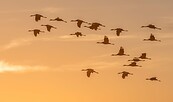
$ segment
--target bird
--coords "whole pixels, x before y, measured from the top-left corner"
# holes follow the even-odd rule
[[[40,14],[35,14],[30,16],[31,17],[35,16],[35,20],[37,23],[40,19],[41,21],[41,17],[44,18],[48,18]]]
[[[96,42],[99,44],[109,44],[114,45],[114,44],[109,42],[109,38],[106,36],[104,36],[104,41],[102,42]]]
[[[147,57],[147,53],[142,53],[142,55],[138,58],[143,59],[147,59],[151,60],[152,59]]]
[[[161,82],[161,80],[158,80],[157,77],[153,77],[149,78],[146,78],[146,80],[157,81]]]
[[[159,28],[152,24],[150,24],[146,26],[141,26],[141,28],[147,27],[151,29],[156,29],[161,30],[161,28]]]
[[[117,28],[115,29],[111,29],[111,31],[116,31],[116,35],[119,36],[121,35],[119,34],[123,32],[121,31],[126,31],[127,32],[129,30],[125,30],[121,28]]]
[[[83,35],[81,32],[77,32],[73,34],[69,34],[72,35],[76,35],[77,37],[81,36],[85,36],[87,35]]]
[[[77,20],[71,20],[71,22],[77,22],[77,25],[80,29],[82,24],[82,23],[86,23],[89,24],[89,23],[79,19],[75,19]]]
[[[91,73],[93,73],[100,74],[93,69],[89,69],[91,68],[87,69],[82,69],[82,71],[87,71],[87,77],[90,77]]]
[[[88,23],[92,26],[83,26],[93,30],[102,30],[98,27],[100,26],[104,27],[106,26],[99,23],[96,22],[92,23]]]
[[[58,17],[54,19],[50,19],[50,21],[61,21],[66,23],[68,22]]]
[[[137,67],[143,67],[139,65],[138,66],[136,62],[133,62],[128,65],[124,65],[124,66],[128,66]]]
[[[113,54],[110,56],[131,56],[129,55],[124,53],[124,48],[121,46],[118,53],[117,54]]]
[[[52,28],[57,29],[57,28],[51,25],[47,25],[49,24],[45,25],[40,25],[43,26],[44,26],[48,29],[46,30],[50,32]]]
[[[32,30],[27,30],[30,32],[34,31],[32,32],[34,32],[34,36],[37,37],[38,33],[39,35],[41,31],[43,33],[45,32],[38,29],[34,29]]]
[[[130,73],[126,71],[122,71],[124,72],[120,72],[117,74],[122,74],[122,78],[125,79],[125,77],[128,77],[128,75],[133,75],[133,73]]]
[[[139,62],[140,61],[144,61],[146,60],[141,60],[137,57],[135,57],[131,60],[127,60],[130,61]]]
[[[145,39],[142,41],[157,41],[161,42],[161,40],[157,40],[153,34],[151,34],[149,39]]]

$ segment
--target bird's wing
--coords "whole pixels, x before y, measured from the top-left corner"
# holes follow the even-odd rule
[[[87,71],[87,76],[90,77],[91,73],[90,71]]]
[[[38,21],[42,18],[39,16],[35,16],[35,21],[39,22]]]
[[[117,30],[116,32],[117,36],[120,36],[120,33],[123,31]]]
[[[51,28],[52,27],[47,27],[47,29],[50,33]]]
[[[36,38],[38,33],[36,31],[35,33],[34,31],[34,35]]]
[[[127,74],[122,74],[122,78],[125,79],[126,75]]]
[[[82,22],[77,22],[77,26],[80,28],[81,28]]]

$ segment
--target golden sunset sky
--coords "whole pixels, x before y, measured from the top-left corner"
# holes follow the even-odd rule
[[[131,0],[127,1],[119,0],[0,0],[0,25],[1,23],[0,37],[0,102],[173,102],[173,92],[172,88],[173,84],[173,53],[172,55],[173,49],[173,0]],[[98,31],[91,30],[87,28],[77,28],[76,24],[69,21],[74,19],[81,19],[88,22],[99,22],[107,26],[102,28]],[[123,64],[129,64],[128,60],[140,56],[142,52],[146,52],[148,56],[152,58],[152,60],[147,60],[144,62],[137,63],[143,67],[139,68],[124,67]],[[130,56],[122,57],[112,57],[111,54],[119,52],[118,51],[121,45],[125,48],[125,53],[130,54]],[[80,70],[86,68],[92,68],[99,72],[99,74],[92,74],[90,79],[86,77],[86,73]],[[109,29],[121,27],[128,30],[128,32],[124,32],[118,37]],[[96,44],[96,42],[101,41],[106,34],[110,39],[110,41],[116,45],[106,45]],[[163,42],[144,42],[143,39],[148,38],[152,32],[158,40],[159,38]],[[124,70],[135,74],[124,80],[116,73],[124,71]],[[33,17],[29,16],[36,13],[41,14],[47,17],[38,22],[35,22]],[[142,25],[154,24],[163,30],[154,30],[146,28],[141,28]],[[36,28],[40,29],[46,32],[34,37],[33,33],[27,31]],[[43,24],[49,24],[58,27],[50,32],[47,32],[45,27],[40,26]],[[69,22],[68,23],[58,22],[50,22],[49,19],[59,17]],[[163,82],[156,82],[146,81],[145,78],[156,76]],[[78,30],[87,36],[81,37],[70,36],[69,34],[77,32]]]

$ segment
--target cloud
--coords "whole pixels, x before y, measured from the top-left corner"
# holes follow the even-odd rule
[[[0,73],[9,72],[25,72],[40,71],[44,71],[48,69],[47,67],[39,66],[28,66],[16,65],[12,65],[4,61],[0,61]]]
[[[19,40],[14,40],[3,46],[3,50],[5,50],[17,47],[25,45],[27,45],[32,44],[30,43],[34,40],[30,39],[17,39]]]
[[[88,34],[88,35],[84,37],[80,37],[78,38],[75,36],[68,35],[56,36],[37,38],[33,37],[35,38],[31,37],[33,38],[22,38],[13,40],[6,44],[1,47],[1,49],[2,51],[7,50],[18,47],[23,46],[30,45],[34,43],[34,42],[38,42],[38,41],[40,42],[45,41],[49,42],[50,41],[55,41],[66,42],[64,41],[69,42],[77,42],[81,41],[85,42],[90,41],[102,41],[104,37],[104,35],[92,34]],[[119,38],[125,39],[127,38],[130,39],[128,38],[133,39],[137,37],[135,36],[131,36],[131,35],[129,36],[122,36]],[[114,35],[110,35],[108,36],[110,40],[113,39],[117,39],[118,37]]]

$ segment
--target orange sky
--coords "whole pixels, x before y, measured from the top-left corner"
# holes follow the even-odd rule
[[[172,49],[173,43],[172,27],[173,27],[172,0],[147,0],[143,1],[135,0],[128,1],[116,0],[86,0],[88,1],[76,0],[71,1],[67,0],[24,0],[5,0],[0,2],[1,25],[0,36],[0,87],[0,102],[84,102],[164,102],[173,102],[172,93],[173,82],[172,77],[173,67],[172,63],[173,59]],[[99,31],[95,31],[85,28],[77,28],[76,24],[70,22],[70,20],[79,18],[89,22],[99,22],[107,26]],[[139,68],[123,67],[124,64],[128,64],[128,60],[141,55],[145,51],[152,60],[138,63],[143,66]],[[45,31],[46,29],[40,26],[42,24],[50,24],[58,28],[35,37],[27,30],[37,28]],[[118,52],[120,46],[124,46],[125,50],[131,56],[123,57],[111,57],[110,54]],[[98,71],[100,74],[94,74],[88,79],[85,72],[80,71],[85,68],[92,68]],[[95,43],[101,41],[106,34],[109,37],[111,42],[115,44],[114,46],[110,45],[100,45]],[[112,28],[116,28],[121,27],[130,31],[126,32],[123,32],[121,36],[117,37],[114,32],[109,31]],[[143,42],[142,40],[149,37],[150,33],[152,33],[159,39],[163,42]],[[139,28],[143,25],[146,25],[151,23],[163,29],[161,31],[157,30],[143,29]],[[39,13],[49,18],[37,22],[29,15]],[[135,74],[124,80],[117,73],[122,71],[125,70]],[[79,31],[88,36],[79,38],[68,35],[78,31]],[[58,17],[68,21],[68,23],[58,22],[49,22],[50,18],[55,18]],[[146,81],[145,78],[155,76],[157,76],[162,82],[154,82]]]

